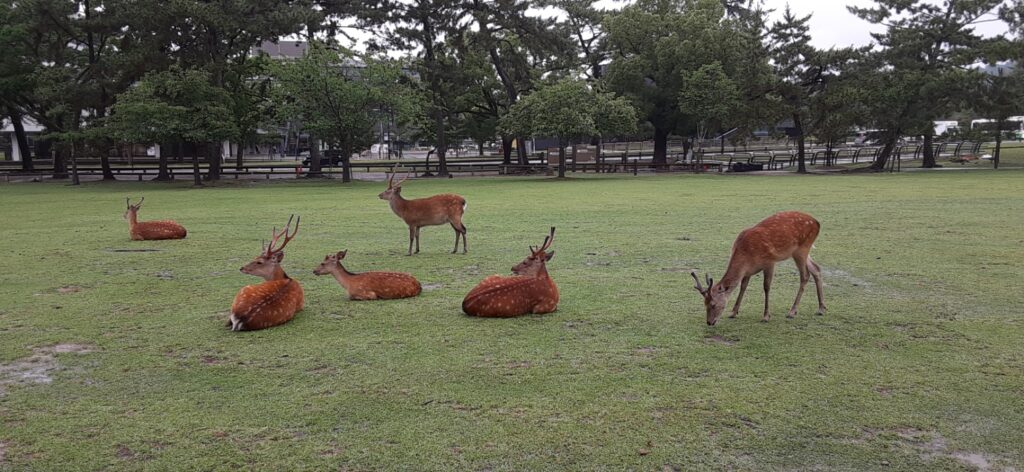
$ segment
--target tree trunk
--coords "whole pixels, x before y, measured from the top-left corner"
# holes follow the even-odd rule
[[[923,147],[924,145],[922,168],[928,168],[941,167],[936,164],[936,158],[933,147],[933,139],[932,132],[928,131],[924,136]],[[900,156],[896,156],[897,160]]]
[[[202,186],[202,179],[200,171],[199,160],[198,154],[199,156],[198,144],[192,143],[193,147],[192,158],[193,167],[194,183],[195,186]]]
[[[525,165],[529,164],[529,161],[526,148],[526,141],[523,136],[516,137],[517,145],[517,154],[518,160],[520,165]]]
[[[317,178],[322,176],[322,171],[320,145],[319,140],[311,133],[309,137],[310,149],[310,161],[309,170],[306,176],[308,178]]]
[[[1001,147],[1002,139],[1002,135],[1001,130],[1002,124],[1001,121],[997,127],[996,144],[993,155],[993,161],[994,169],[999,169]]]
[[[176,162],[180,163],[184,162],[184,141],[179,140],[175,143],[176,151]]]
[[[8,107],[8,113],[12,121],[12,125],[14,129],[18,148],[19,148],[22,162],[21,167],[23,171],[33,171],[32,151],[29,146],[26,134],[22,120],[22,115],[13,107]]]
[[[207,158],[209,167],[208,169],[207,180],[214,181],[219,180],[220,176],[221,156],[221,150],[222,142],[209,142],[207,148]]]
[[[63,146],[58,146],[57,151],[52,153],[53,155],[53,179],[67,179],[68,177],[64,155]]]
[[[897,133],[887,137],[885,144],[878,156],[869,168],[871,171],[884,171],[886,164],[892,153],[896,145],[899,134]]]
[[[503,165],[511,165],[511,160],[512,146],[513,138],[502,136],[502,141]]]
[[[168,181],[172,180],[169,172],[168,165],[168,158],[166,154],[161,147],[160,154],[158,158],[158,175],[152,181]]]
[[[566,167],[565,165],[566,155],[565,151],[566,143],[560,141],[559,146],[559,155],[558,174],[558,178],[565,178],[565,173]]]
[[[244,167],[243,158],[244,144],[241,140],[237,145],[236,156],[236,171],[242,171]]]
[[[798,149],[797,156],[798,166],[797,173],[807,173],[806,164],[806,138],[803,131],[801,117],[799,113],[793,113],[792,117],[794,121],[794,128],[797,134],[797,143]],[[828,157],[826,154],[826,166]]]
[[[573,160],[572,169],[573,174],[577,171],[577,143],[574,141],[571,146],[571,156]]]
[[[438,177],[444,177],[448,176],[447,164],[446,160],[447,144],[444,118],[441,108],[435,108],[434,115],[437,146],[436,145],[438,162],[437,173]]]
[[[348,144],[344,144],[342,147],[342,151],[341,160],[343,173],[342,174],[342,179],[343,183],[348,183],[352,180],[350,159],[352,154],[351,146]]]
[[[70,144],[70,158],[72,169],[72,185],[80,185],[80,180],[78,171],[76,146],[73,140]]]
[[[478,156],[482,157],[483,155],[484,157],[484,144],[483,142],[479,142],[477,143],[478,147]]]
[[[667,143],[669,132],[666,130],[655,128],[654,141],[654,153],[652,162],[655,166],[659,165],[663,165],[667,163]]]
[[[111,168],[109,156],[109,149],[111,142],[106,139],[101,139],[97,142],[99,149],[102,174],[102,180],[107,181],[112,181],[116,180]],[[96,117],[101,120],[105,117],[105,108],[102,106],[96,109]],[[105,93],[101,97],[105,100],[106,95]]]

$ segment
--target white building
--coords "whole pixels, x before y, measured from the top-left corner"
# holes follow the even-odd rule
[[[10,148],[11,161],[22,161],[23,150],[20,149],[13,125],[9,118],[4,118],[0,123],[0,137],[0,141],[10,143]],[[28,135],[30,147],[34,136],[42,132],[44,128],[30,118],[24,117],[22,121],[26,135]]]

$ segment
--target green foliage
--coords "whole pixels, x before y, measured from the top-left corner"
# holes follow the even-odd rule
[[[553,84],[543,86],[515,104],[501,120],[500,129],[507,134],[559,138],[563,146],[572,140],[595,136],[610,136],[630,134],[636,130],[637,116],[634,108],[627,100],[593,90],[584,81],[565,79]]]
[[[105,123],[106,132],[113,139],[124,142],[167,142],[179,139],[192,143],[200,143],[224,140],[237,135],[228,93],[221,88],[211,85],[209,72],[201,70],[172,67],[166,71],[147,74],[138,84],[119,96],[111,115]]]
[[[301,123],[302,127],[329,145],[353,152],[365,150],[374,142],[374,128],[384,116],[394,113],[400,122],[420,113],[421,102],[410,88],[401,68],[393,61],[364,58],[362,63],[346,50],[336,50],[321,44],[312,44],[308,54],[301,59],[277,64],[274,68],[275,85],[273,91],[276,115],[281,120],[292,120]]]

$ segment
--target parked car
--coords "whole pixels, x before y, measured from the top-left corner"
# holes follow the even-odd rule
[[[320,159],[320,163],[321,167],[328,167],[337,166],[342,163],[342,157],[340,151],[327,150],[322,152]],[[310,157],[306,157],[302,162],[303,166],[309,167],[312,161]]]

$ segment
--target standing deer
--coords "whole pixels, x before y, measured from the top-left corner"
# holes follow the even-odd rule
[[[527,314],[543,314],[555,311],[559,300],[558,289],[546,270],[546,262],[553,257],[554,252],[546,252],[553,242],[555,228],[551,227],[550,233],[539,248],[530,247],[531,254],[519,264],[512,268],[513,276],[503,276],[493,275],[486,278],[468,293],[462,304],[463,311],[469,315],[484,317],[512,317]]]
[[[408,273],[375,271],[355,274],[347,271],[341,262],[347,256],[347,249],[334,254],[327,255],[321,264],[312,272],[316,275],[332,274],[340,285],[346,289],[351,300],[365,300],[396,299],[414,297],[421,293],[421,285],[415,277]]]
[[[137,222],[137,214],[145,198],[143,196],[138,203],[134,205],[130,203],[130,198],[126,198],[127,209],[123,217],[129,222],[129,229],[131,240],[153,240],[182,239],[186,237],[187,233],[186,229],[176,222],[169,220],[165,220],[142,222]]]
[[[808,214],[794,211],[778,212],[755,225],[741,232],[733,244],[732,253],[726,272],[716,284],[707,274],[705,278],[708,288],[704,290],[696,273],[691,272],[696,288],[704,298],[707,315],[707,324],[713,327],[724,310],[731,293],[739,282],[740,290],[730,318],[734,318],[738,315],[742,299],[750,278],[760,272],[764,271],[764,309],[762,321],[769,322],[769,294],[775,263],[790,258],[794,260],[800,275],[800,284],[794,303],[787,316],[791,318],[795,316],[810,274],[814,279],[819,305],[817,314],[822,315],[826,312],[823,297],[820,268],[810,257],[809,253],[820,230],[820,223]]]
[[[467,205],[465,198],[454,194],[440,194],[426,198],[409,200],[404,199],[401,194],[401,184],[409,177],[405,177],[395,184],[393,171],[387,180],[388,188],[379,195],[379,199],[388,200],[392,211],[406,222],[409,228],[409,250],[407,255],[413,255],[413,240],[416,247],[415,253],[419,253],[420,228],[424,226],[439,225],[449,223],[455,231],[455,247],[451,253],[456,253],[458,248],[460,235],[463,243],[463,253],[467,253],[466,240],[467,227],[462,223],[462,218]]]
[[[231,308],[231,315],[227,325],[232,331],[257,330],[276,326],[290,321],[304,306],[304,294],[299,282],[291,278],[285,273],[280,264],[284,256],[283,250],[298,231],[301,217],[296,220],[294,231],[290,230],[292,217],[284,230],[279,233],[273,228],[271,241],[262,254],[240,269],[240,272],[264,278],[265,282],[243,287],[236,296]],[[283,235],[284,239],[280,246],[275,247]]]

